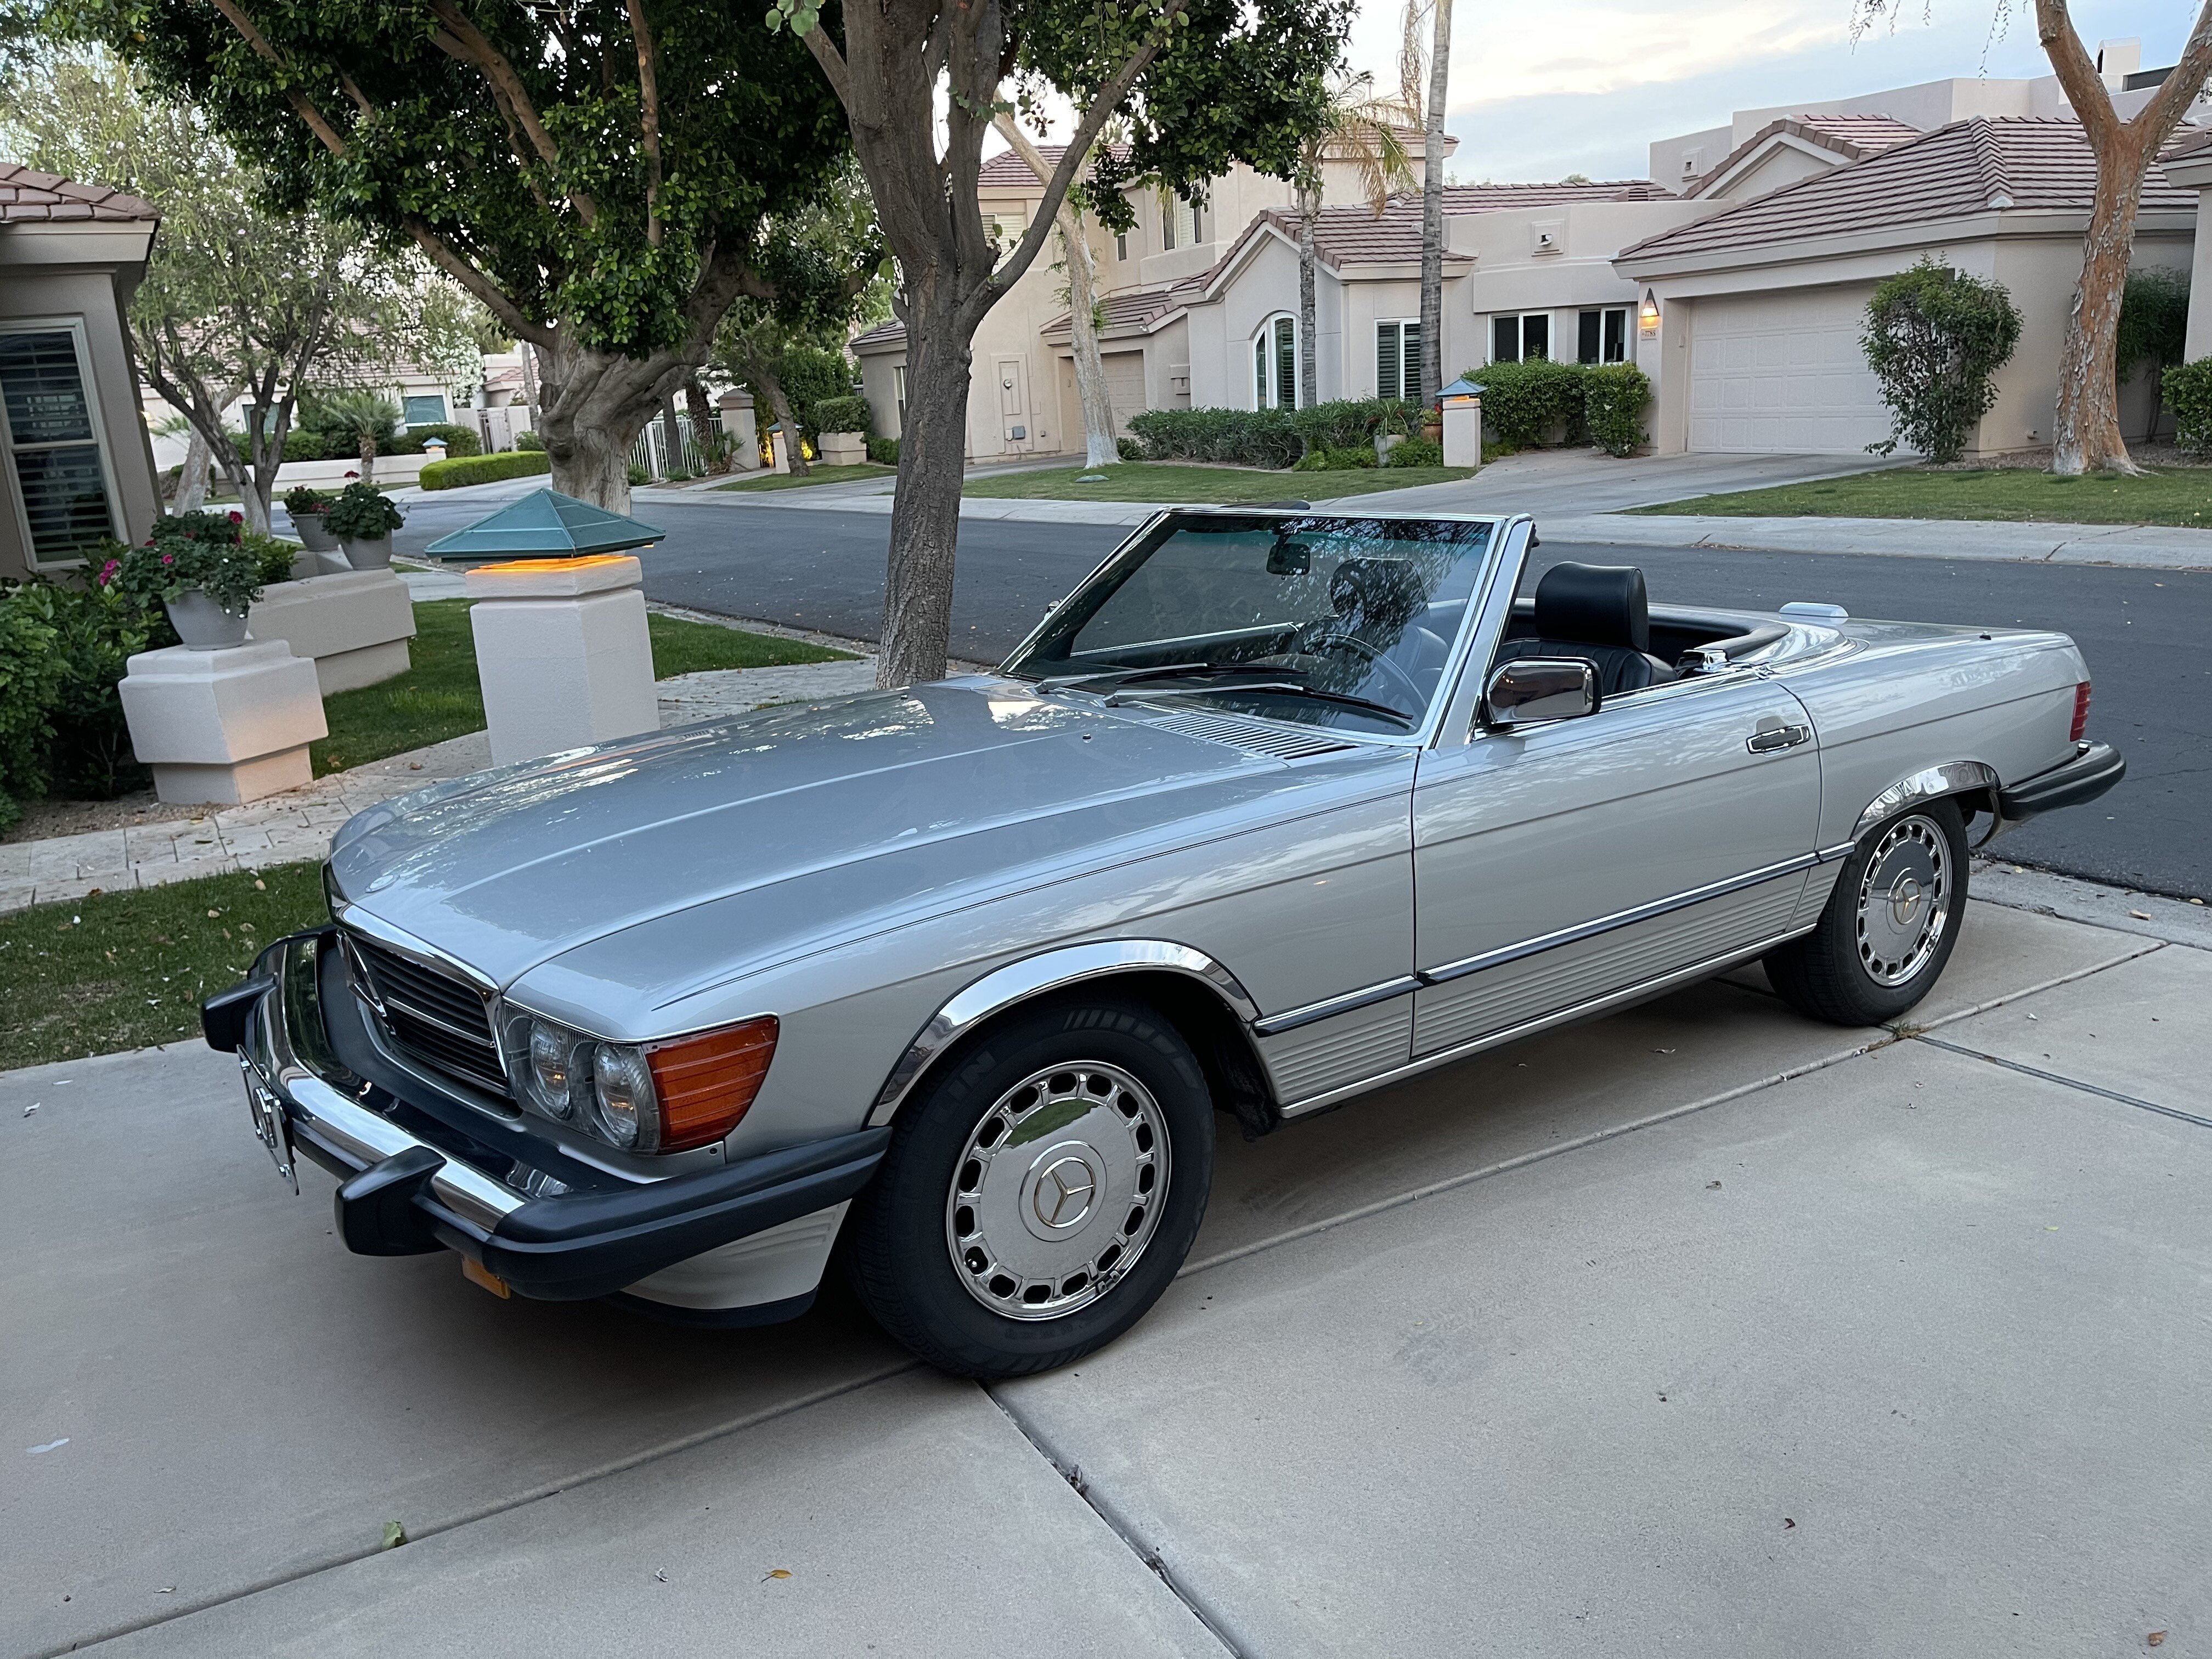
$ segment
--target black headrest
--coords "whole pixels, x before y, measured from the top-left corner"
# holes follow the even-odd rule
[[[1409,562],[1402,560],[1357,557],[1345,559],[1330,578],[1330,600],[1340,615],[1349,618],[1356,610],[1359,620],[1387,629],[1401,629],[1425,612],[1429,599],[1425,580]]]
[[[1538,634],[1544,639],[1626,647],[1643,653],[1649,651],[1650,634],[1645,579],[1640,568],[1563,562],[1547,570],[1537,586],[1534,616]]]

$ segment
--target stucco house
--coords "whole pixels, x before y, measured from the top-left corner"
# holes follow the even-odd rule
[[[148,532],[159,510],[148,436],[139,415],[136,372],[122,317],[144,270],[160,216],[149,204],[106,188],[0,163],[0,580],[77,569],[103,537],[134,541]]]
[[[2076,122],[2056,117],[1972,116],[1649,237],[1621,250],[1613,266],[1656,300],[1659,325],[1643,359],[1656,386],[1651,433],[1658,452],[1853,452],[1888,438],[1892,427],[1860,346],[1866,302],[1879,281],[1928,258],[2002,283],[2024,319],[2014,357],[1997,374],[1998,401],[1979,423],[1970,453],[2002,453],[2048,443],[2057,392],[2057,364],[2094,190],[2096,163]],[[2197,191],[2175,185],[2154,166],[2144,182],[2134,263],[2188,268],[2196,237]],[[2144,385],[2123,404],[2124,430],[2142,434],[2151,415]]]

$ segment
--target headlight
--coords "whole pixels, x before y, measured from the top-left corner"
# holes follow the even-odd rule
[[[592,1051],[592,1078],[599,1130],[612,1145],[630,1150],[657,1141],[657,1107],[650,1067],[643,1051],[632,1046],[600,1043]]]
[[[572,1118],[575,1106],[575,1073],[584,1041],[579,1035],[544,1019],[532,1020],[528,1030],[526,1069],[527,1085],[535,1103],[553,1117],[565,1121]]]

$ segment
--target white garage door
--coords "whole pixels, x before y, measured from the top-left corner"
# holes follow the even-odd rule
[[[1147,404],[1144,354],[1139,351],[1103,355],[1102,361],[1117,435],[1126,435],[1128,419],[1146,410]]]
[[[1692,450],[1730,453],[1857,453],[1889,437],[1893,428],[1859,343],[1870,286],[1698,300],[1692,337],[1689,442]]]

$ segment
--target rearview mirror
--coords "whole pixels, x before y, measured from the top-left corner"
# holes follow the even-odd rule
[[[1595,665],[1582,659],[1521,659],[1503,663],[1494,671],[1485,690],[1484,713],[1485,722],[1494,728],[1509,728],[1537,721],[1579,717],[1595,713],[1601,704]]]
[[[1266,568],[1268,574],[1279,576],[1303,575],[1310,572],[1312,555],[1309,547],[1279,538],[1272,545],[1267,557]]]

